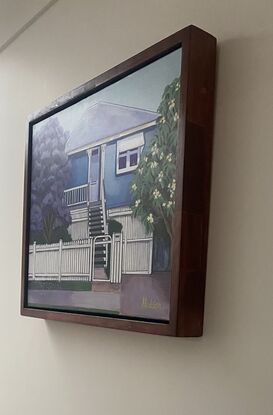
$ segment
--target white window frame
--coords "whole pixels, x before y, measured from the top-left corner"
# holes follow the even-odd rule
[[[139,133],[137,138],[137,135],[126,138],[117,142],[116,163],[116,174],[119,175],[125,173],[131,172],[137,169],[140,160],[140,156],[144,146],[144,136],[143,132]],[[123,168],[119,168],[119,161],[120,155],[125,156],[126,158],[126,166]],[[130,155],[132,155],[133,154],[137,154],[137,161],[136,165],[132,166],[130,166]],[[124,146],[120,145],[121,149],[119,147],[119,142],[126,142],[127,139],[128,141],[128,146],[125,145],[125,148],[128,147],[128,149],[124,151],[122,151]],[[138,137],[141,145],[137,147],[135,145],[136,142]],[[132,148],[130,148],[130,143],[131,141]]]

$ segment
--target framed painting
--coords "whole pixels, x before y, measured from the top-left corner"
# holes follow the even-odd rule
[[[60,98],[48,107],[30,117],[26,153],[22,272],[22,315],[158,334],[177,336],[202,336],[208,230],[216,43],[214,36],[190,25]]]

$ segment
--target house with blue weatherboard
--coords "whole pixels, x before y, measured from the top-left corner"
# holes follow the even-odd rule
[[[148,110],[104,102],[97,102],[84,112],[78,124],[71,133],[66,145],[66,151],[69,157],[71,166],[71,175],[65,191],[65,199],[70,211],[72,221],[69,231],[73,240],[85,239],[91,237],[98,238],[108,234],[108,224],[115,219],[122,227],[122,234],[125,241],[126,250],[123,254],[122,265],[123,273],[130,274],[151,274],[153,258],[153,235],[147,234],[143,225],[138,218],[133,217],[130,207],[131,201],[130,185],[134,172],[137,168],[142,154],[148,146],[153,136],[159,114]],[[102,267],[106,265],[106,259],[103,245],[95,257],[96,265]]]

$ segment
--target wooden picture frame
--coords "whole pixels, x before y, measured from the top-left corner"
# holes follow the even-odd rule
[[[40,112],[30,117],[26,149],[24,203],[22,273],[21,314],[25,316],[78,323],[125,330],[172,336],[201,336],[203,332],[203,322],[208,234],[213,122],[216,46],[216,38],[194,26],[189,26],[170,36],[104,73],[62,97]],[[171,250],[170,303],[168,321],[135,316],[118,316],[86,311],[61,310],[57,308],[37,307],[31,306],[28,300],[28,287],[30,283],[29,271],[30,263],[30,247],[31,195],[33,159],[33,130],[35,125],[41,123],[73,105],[119,81],[182,47],[182,57],[180,81],[178,135],[176,158],[176,180],[175,207],[172,221],[173,231]],[[127,154],[125,150],[121,154],[120,170],[128,168]],[[138,156],[132,149],[132,166]],[[156,308],[156,304],[150,304],[148,299],[148,305]],[[96,157],[97,151],[92,154]]]

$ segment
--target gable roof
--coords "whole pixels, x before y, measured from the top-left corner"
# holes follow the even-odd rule
[[[126,131],[154,121],[159,117],[158,113],[138,108],[131,107],[105,102],[98,102],[87,109],[83,114],[79,122],[72,132],[66,146],[66,150],[68,153],[86,147],[91,144]]]

